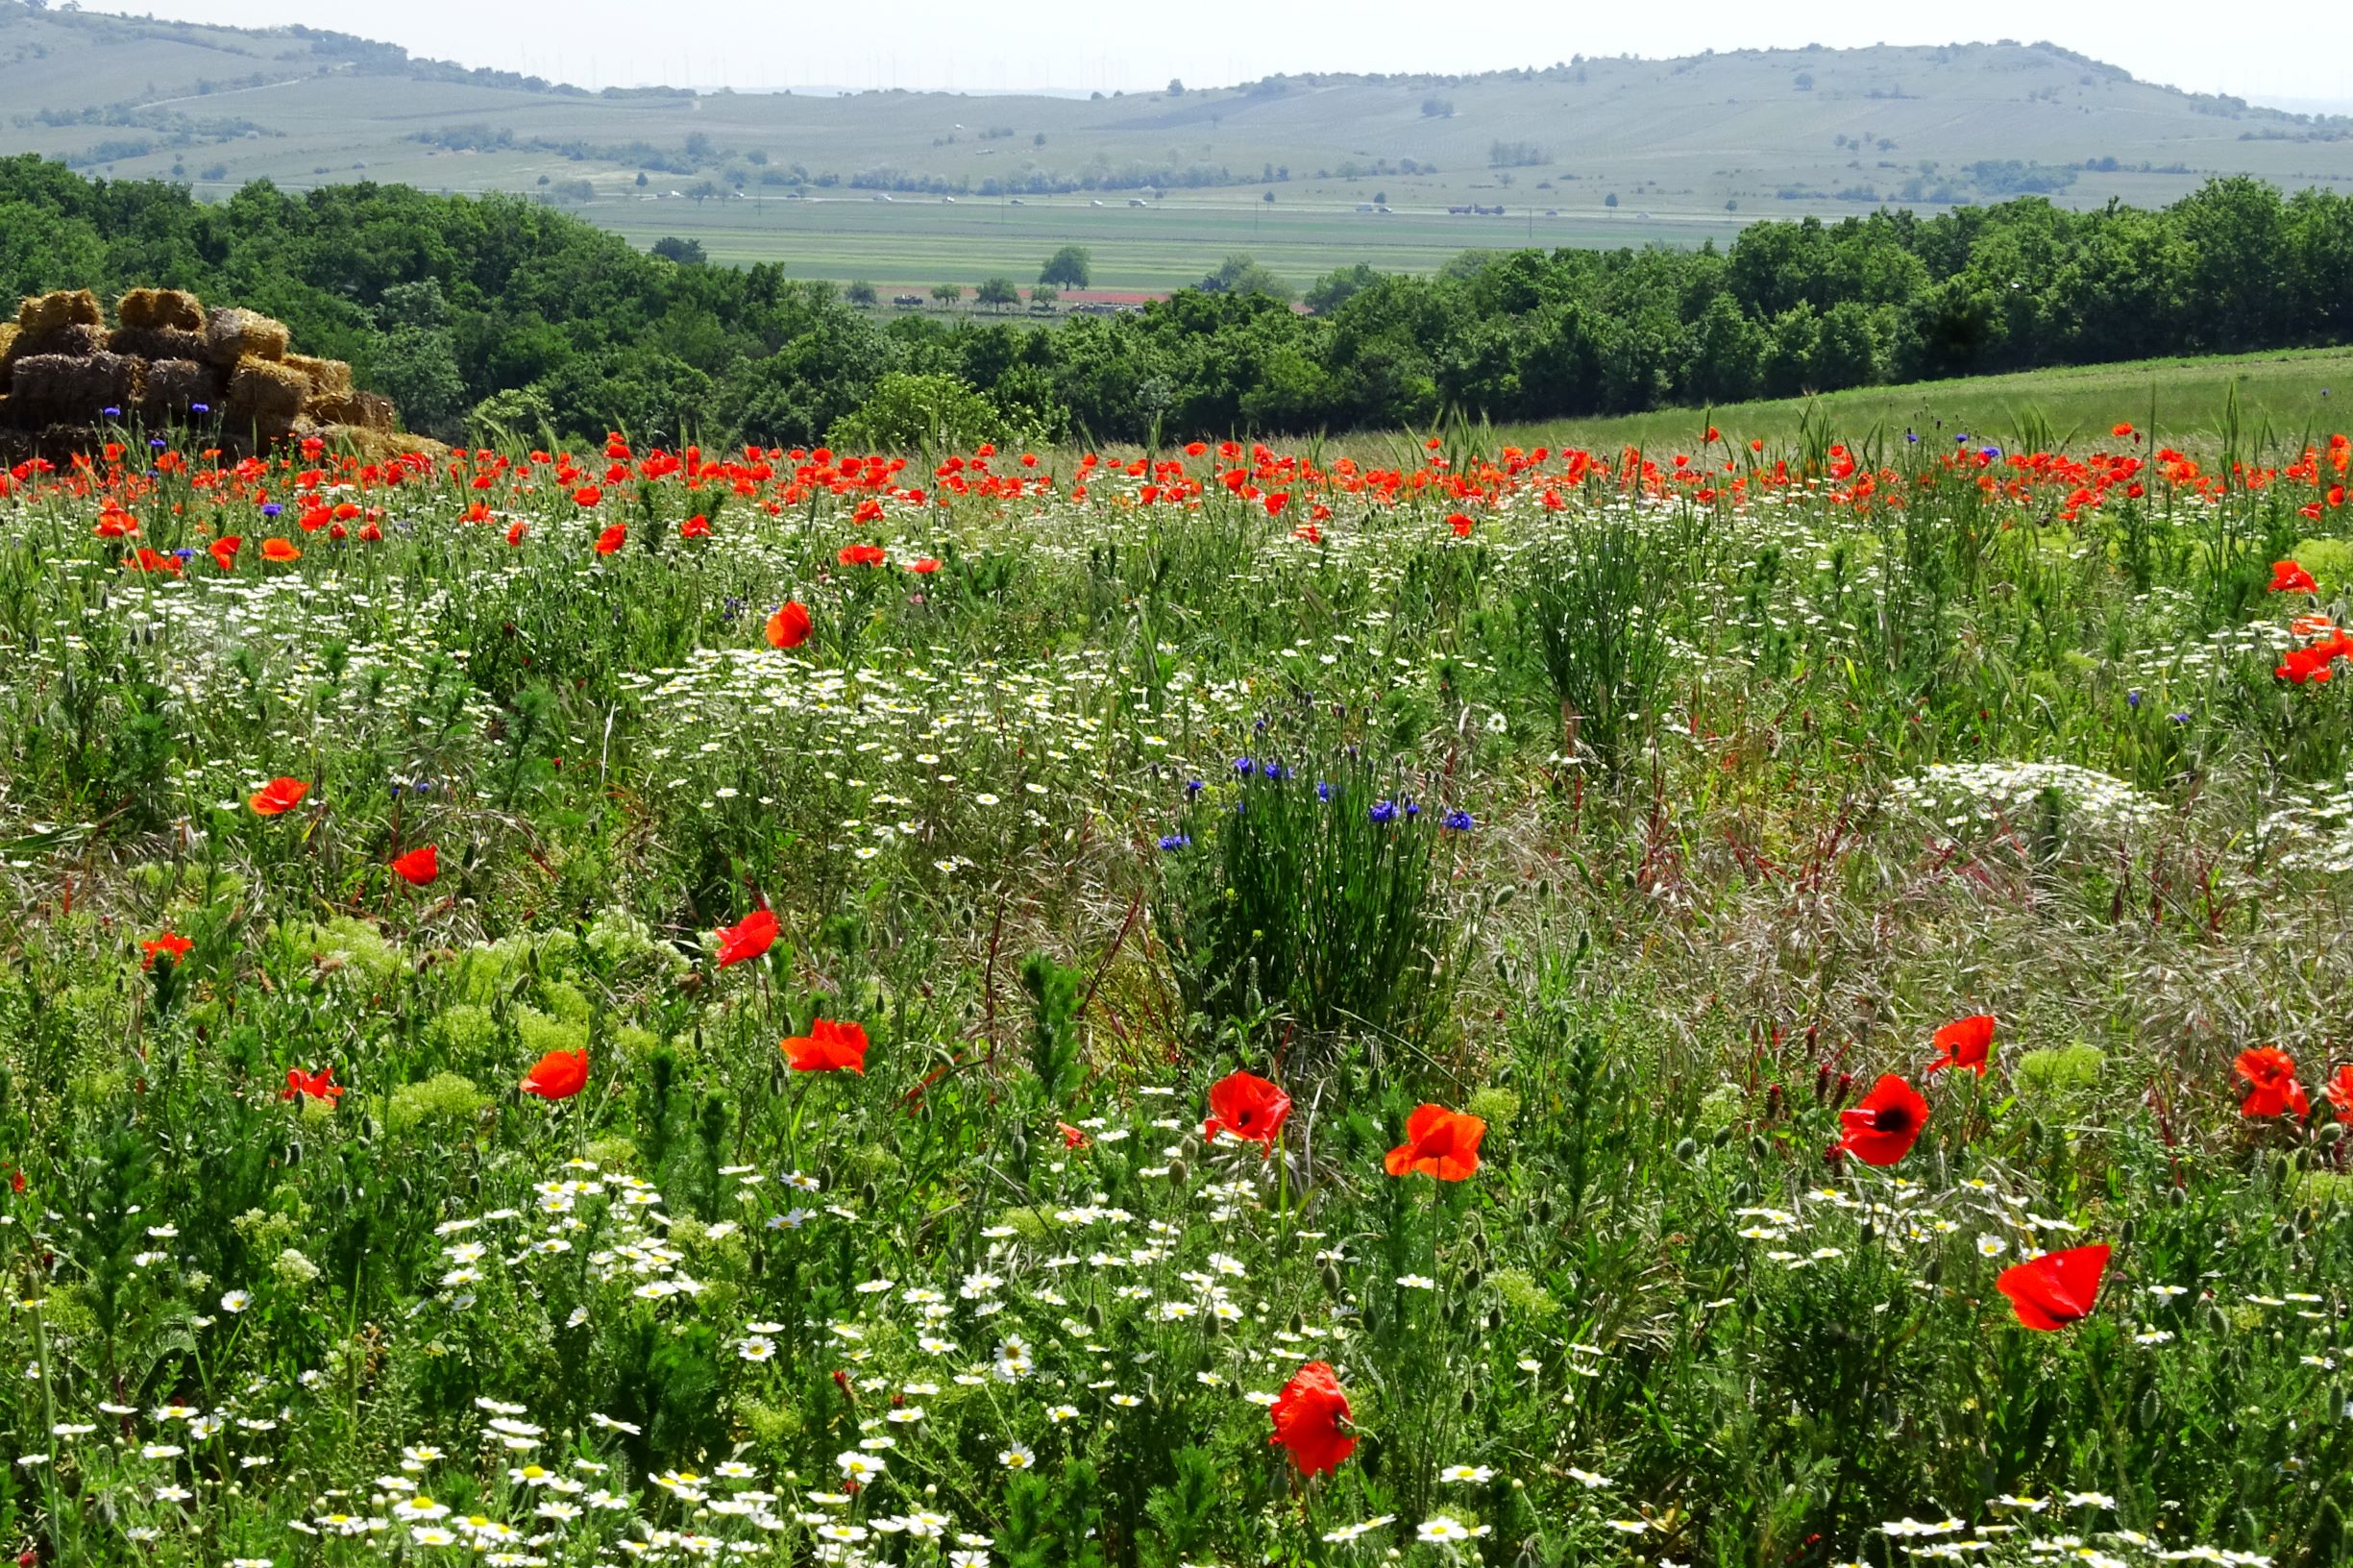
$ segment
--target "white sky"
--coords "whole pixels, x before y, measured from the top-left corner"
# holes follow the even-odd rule
[[[1557,0],[1164,0],[1150,10],[991,6],[968,0],[903,0],[882,7],[752,0],[567,0],[559,6],[499,0],[404,0],[398,5],[326,12],[298,0],[100,0],[95,8],[251,27],[299,21],[395,42],[419,55],[522,70],[592,87],[660,84],[766,88],[789,86],[893,86],[963,90],[1159,88],[1173,75],[1196,86],[1225,86],[1284,71],[1460,72],[1552,63],[1575,54],[1673,57],[1716,48],[2046,39],[2121,66],[2145,80],[2302,109],[2353,109],[2353,20],[2341,0],[2244,0],[2221,10],[2191,0],[2146,0],[2133,7],[2071,0],[1984,0],[1966,8],[1887,6],[1884,0],[1814,0],[1801,8],[1752,0],[1688,0],[1669,6],[1557,4]]]

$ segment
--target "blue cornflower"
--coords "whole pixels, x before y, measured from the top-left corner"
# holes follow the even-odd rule
[[[163,450],[167,444],[164,438],[159,436],[150,437],[149,444],[152,450]]]
[[[1368,816],[1372,822],[1385,825],[1393,821],[1397,818],[1398,808],[1394,801],[1384,799],[1369,809]]]
[[[1409,802],[1405,805],[1405,814],[1409,819],[1417,818],[1421,810],[1418,803]]]
[[[102,409],[102,416],[112,419],[119,419],[123,413],[119,406],[108,406]]]
[[[260,508],[261,516],[273,519],[281,515],[282,509],[278,502],[265,502]]]
[[[2001,450],[1996,446],[1989,445],[1980,449],[1980,455],[1989,462],[1999,459],[2001,455]]]
[[[1179,833],[1162,836],[1158,840],[1158,847],[1164,851],[1176,851],[1189,846],[1191,843],[1189,835]]]
[[[1315,788],[1319,801],[1328,803],[1332,797],[1332,786],[1326,781],[1318,781]]]
[[[2177,724],[2186,724],[2191,721],[2192,715],[2186,711],[2179,711],[2169,716],[2171,723]]]
[[[2140,690],[2135,689],[2127,692],[2125,699],[2129,707],[2137,710],[2142,701],[2142,694]]]
[[[1475,825],[1475,820],[1468,811],[1458,808],[1444,814],[1441,820],[1441,827],[1451,831],[1471,831]]]
[[[208,404],[200,403],[190,404],[190,413],[195,414],[208,414],[210,410]]]
[[[191,559],[197,554],[197,551],[192,547],[184,546],[177,549],[172,552],[179,560],[185,561]]]
[[[1184,787],[1186,793],[1189,797],[1197,796],[1205,787],[1204,780],[1194,778],[1187,781]]]
[[[1290,776],[1291,771],[1286,766],[1270,760],[1262,767],[1262,775],[1271,780],[1281,781]]]
[[[1246,778],[1252,775],[1256,768],[1256,764],[1252,758],[1245,756],[1234,759],[1233,768],[1238,776]]]

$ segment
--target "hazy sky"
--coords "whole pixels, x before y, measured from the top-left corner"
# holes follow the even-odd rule
[[[1550,63],[1575,54],[1663,57],[1745,47],[2047,39],[2122,66],[2142,79],[2253,99],[2353,101],[2353,22],[2341,0],[2243,0],[2226,7],[2159,0],[2129,7],[2071,0],[1989,0],[1958,9],[1821,0],[1800,7],[1756,5],[1753,0],[1688,0],[1673,5],[1564,6],[1536,0],[1350,0],[1344,4],[1275,0],[1183,0],[1143,10],[904,1],[885,6],[769,4],[756,0],[568,0],[560,6],[483,0],[419,0],[325,12],[295,0],[154,0],[95,8],[244,25],[306,22],[395,42],[420,55],[519,69],[593,87],[658,83],[751,88],[818,85],[993,89],[1159,87],[1175,75],[1197,86],[1228,85],[1283,71],[1468,71]]]

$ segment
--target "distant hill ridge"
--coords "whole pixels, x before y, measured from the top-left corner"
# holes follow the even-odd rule
[[[1233,86],[1077,96],[873,90],[839,95],[657,87],[587,89],[520,71],[460,65],[343,32],[303,25],[258,31],[0,2],[0,68],[10,85],[0,152],[31,152],[95,175],[168,179],[215,199],[257,178],[297,189],[367,179],[458,193],[504,189],[534,195],[634,234],[659,219],[639,202],[834,199],[853,193],[1023,199],[1101,192],[1325,208],[1610,214],[1639,238],[1696,240],[1765,216],[1828,215],[1891,204],[1930,209],[2041,193],[2069,206],[2164,205],[2214,177],[2251,174],[2282,187],[2353,191],[2353,117],[2297,113],[2143,82],[2119,67],[2048,42],[1738,50],[1664,60],[1595,57],[1477,74],[1284,73]]]

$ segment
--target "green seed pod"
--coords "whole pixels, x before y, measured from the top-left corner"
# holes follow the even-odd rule
[[[1674,1152],[1675,1159],[1679,1163],[1688,1164],[1696,1158],[1698,1153],[1698,1145],[1693,1139],[1686,1137],[1677,1142]]]
[[[285,1146],[282,1159],[284,1164],[290,1167],[297,1166],[301,1164],[303,1153],[302,1145],[299,1139],[289,1139]]]
[[[1086,1319],[1091,1334],[1099,1335],[1103,1330],[1105,1318],[1100,1303],[1091,1303],[1087,1310]]]
[[[1336,1299],[1341,1294],[1341,1281],[1336,1266],[1328,1259],[1322,1265],[1321,1274],[1323,1286],[1327,1294]]]
[[[1475,1389],[1466,1386],[1462,1391],[1460,1404],[1463,1414],[1468,1415],[1475,1413],[1477,1406]]]
[[[2137,1407],[2137,1422],[2143,1432],[2150,1432],[2156,1428],[2162,1416],[2162,1410],[2156,1387],[2152,1385],[2145,1391]]]

